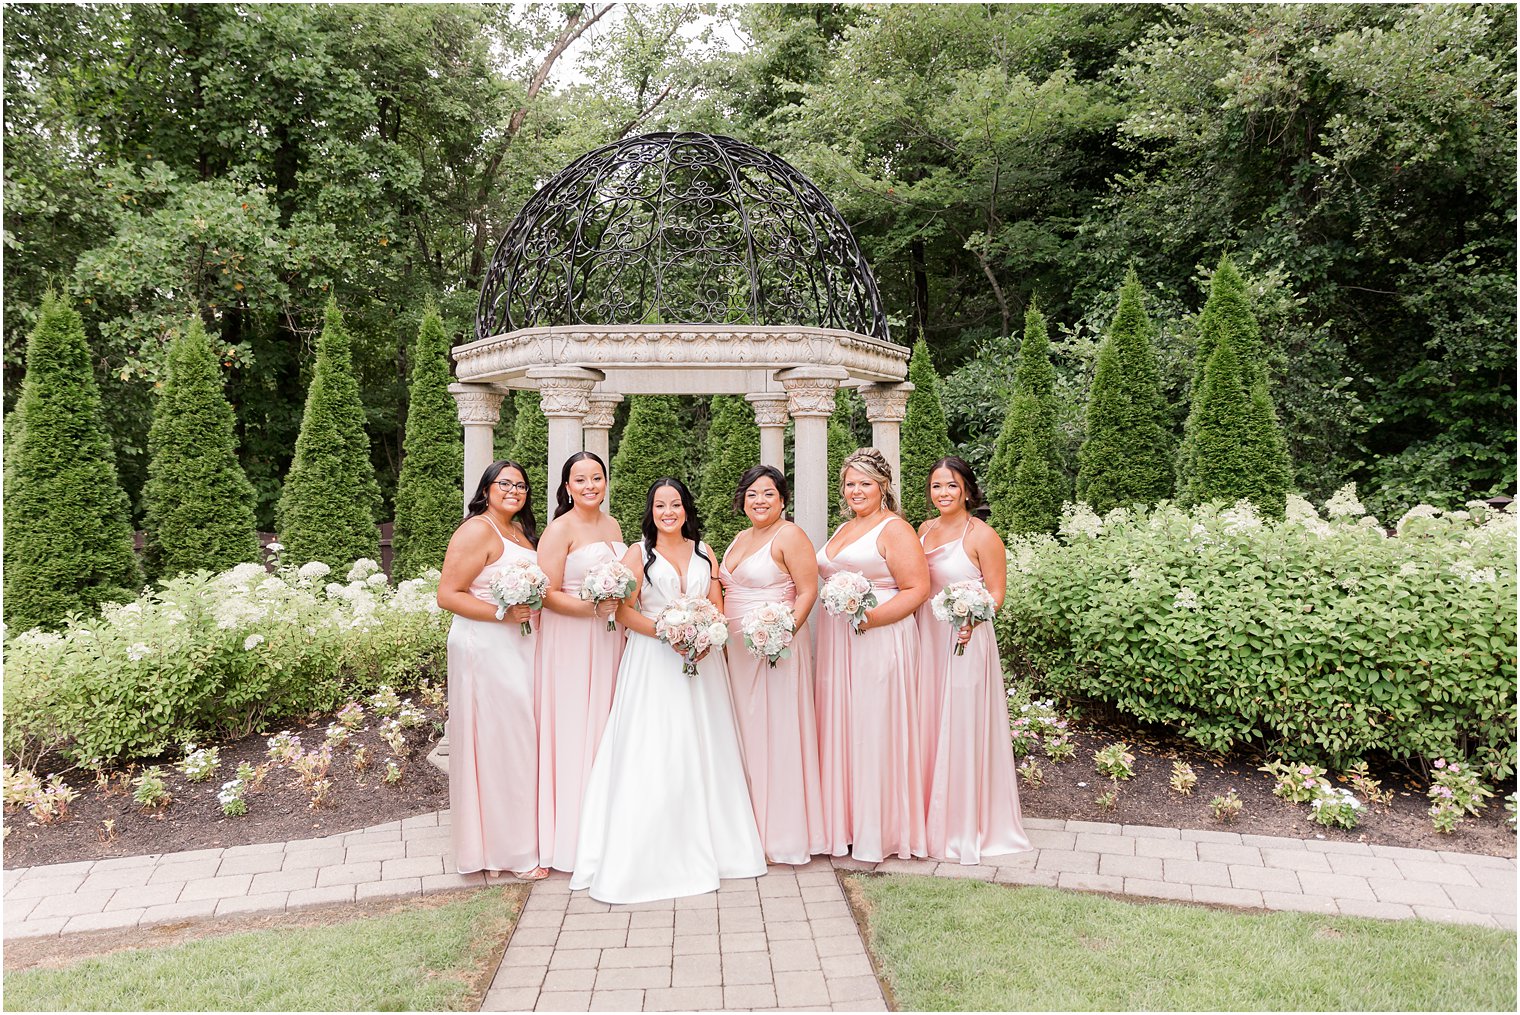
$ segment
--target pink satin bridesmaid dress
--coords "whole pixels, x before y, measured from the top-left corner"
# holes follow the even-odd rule
[[[903,858],[926,855],[923,767],[920,755],[917,675],[920,648],[914,616],[856,635],[845,618],[819,610],[815,694],[828,851],[837,856],[851,853],[856,859],[875,863],[892,854]],[[868,578],[881,604],[887,602],[899,590],[875,542],[889,518],[829,558],[827,544],[816,555],[823,580],[847,569]]]
[[[547,609],[542,610],[535,678],[538,725],[538,825],[540,864],[567,872],[573,869],[583,794],[611,707],[616,677],[625,639],[621,629],[608,630],[604,619],[563,615]],[[567,554],[562,591],[577,596],[584,577],[596,565],[621,558],[626,548],[621,542],[597,542],[580,547]]]
[[[932,616],[932,599],[951,583],[984,579],[963,545],[969,522],[959,538],[926,552],[931,578],[931,598],[916,613],[922,653],[921,677],[928,794],[926,827],[929,857],[971,865],[980,864],[983,857],[1029,851],[1032,847],[1022,827],[1005,691],[993,624],[977,624],[961,656],[954,652],[959,629]]]
[[[772,863],[807,864],[814,853],[826,852],[813,690],[811,634],[806,625],[795,632],[789,655],[772,666],[744,648],[741,621],[746,614],[765,603],[793,604],[797,594],[791,576],[771,558],[773,538],[731,570],[726,555],[719,572],[724,594],[724,610],[730,621],[730,640],[727,650],[729,678],[752,804],[767,859]]]
[[[534,707],[534,660],[538,634],[523,635],[518,624],[475,620],[455,615],[447,639],[449,727],[449,790],[455,867],[461,874],[484,870],[529,872],[539,865],[539,843],[536,824],[537,781],[537,743]],[[507,564],[522,560],[536,562],[536,552],[501,537],[503,550],[498,560],[486,566],[470,585],[469,593],[494,606],[488,585]]]

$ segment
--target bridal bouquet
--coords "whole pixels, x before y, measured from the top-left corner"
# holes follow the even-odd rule
[[[683,656],[683,674],[689,677],[697,675],[696,658],[708,650],[723,647],[729,638],[726,618],[710,600],[697,596],[682,596],[665,607],[654,620],[657,637]]]
[[[795,628],[795,616],[785,603],[765,603],[744,615],[741,625],[745,647],[752,655],[766,659],[773,669],[778,660],[789,657]]]
[[[856,572],[840,571],[825,581],[822,587],[821,600],[826,611],[835,616],[848,615],[851,628],[857,634],[868,610],[879,603],[868,579]]]
[[[548,577],[537,565],[527,561],[515,561],[508,564],[489,583],[489,595],[497,603],[496,618],[502,620],[508,607],[527,605],[535,609],[541,608],[543,601],[549,590]],[[524,621],[521,625],[521,635],[526,636],[532,633],[531,623]]]
[[[621,600],[631,594],[636,586],[636,578],[630,569],[617,560],[609,560],[593,567],[588,571],[578,593],[580,600],[597,604],[609,600]],[[606,630],[615,630],[615,623],[612,617],[606,619]]]
[[[993,620],[996,613],[995,603],[990,593],[980,581],[970,580],[949,584],[930,601],[934,618],[951,624],[958,629],[973,623]],[[957,642],[955,649],[955,655],[963,655],[965,646]]]

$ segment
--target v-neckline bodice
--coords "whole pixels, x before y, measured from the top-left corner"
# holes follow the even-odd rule
[[[821,552],[831,564],[850,549],[876,533],[890,521],[893,515],[888,513],[887,517],[869,530],[842,546],[838,552],[830,554],[827,541]]]
[[[732,567],[728,565],[726,557],[720,564],[721,570],[725,571],[730,575],[736,574],[739,569],[764,554],[768,554],[770,549],[779,534],[779,524],[777,528],[760,548],[747,555],[738,565]],[[729,551],[733,550],[730,544]]]

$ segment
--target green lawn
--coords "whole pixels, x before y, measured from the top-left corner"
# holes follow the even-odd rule
[[[7,973],[3,985],[5,1010],[236,1010],[273,1011],[456,1010],[478,1004],[472,982],[484,963],[505,940],[526,893],[498,888],[479,891],[442,904],[324,926],[236,933],[173,946],[120,952],[63,967]]]
[[[856,875],[850,881],[868,916],[869,944],[901,1010],[1443,1010],[1512,1011],[1516,1010],[1516,936],[1506,931],[1409,921],[1398,922],[1292,913],[1240,912],[1181,905],[1130,903],[1087,894],[924,877]]]

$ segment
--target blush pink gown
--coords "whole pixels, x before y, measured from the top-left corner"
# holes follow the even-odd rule
[[[958,629],[932,615],[931,598],[951,583],[984,579],[964,549],[965,530],[958,539],[926,552],[931,578],[931,597],[916,613],[922,653],[921,673],[925,752],[929,755],[927,830],[928,856],[972,866],[985,857],[1029,851],[1032,847],[1022,827],[1005,691],[993,624],[977,624],[962,656],[954,653]]]
[[[522,635],[518,624],[475,620],[455,615],[447,639],[448,694],[450,747],[449,788],[453,847],[456,867],[461,874],[486,870],[524,872],[539,866],[539,844],[535,820],[537,753],[533,696],[533,672],[537,634]],[[520,560],[537,561],[535,552],[502,538],[503,552],[498,560],[486,566],[468,588],[473,596],[493,605],[488,584],[509,563]]]
[[[856,859],[875,863],[892,854],[903,858],[926,855],[923,769],[919,751],[918,687],[919,637],[914,616],[856,635],[845,618],[819,610],[815,694],[828,851],[837,856],[851,852]],[[870,581],[881,604],[899,591],[875,541],[890,517],[830,558],[826,546],[816,556],[824,580],[845,569],[859,573]]]
[[[813,854],[826,851],[813,696],[811,633],[805,625],[794,634],[790,656],[771,666],[745,649],[740,621],[748,612],[767,602],[795,603],[796,591],[791,576],[771,558],[772,539],[730,571],[726,556],[719,571],[724,593],[724,609],[730,620],[730,640],[727,650],[729,678],[753,807],[767,860],[794,865],[807,864]]]
[[[540,864],[562,871],[572,871],[576,852],[583,794],[612,704],[616,676],[624,644],[623,630],[608,631],[603,618],[566,616],[545,608],[541,614],[540,643],[535,670],[536,712],[538,719],[538,827]],[[620,558],[627,547],[620,542],[601,542],[578,547],[567,556],[561,590],[575,596],[587,572],[596,565]]]

